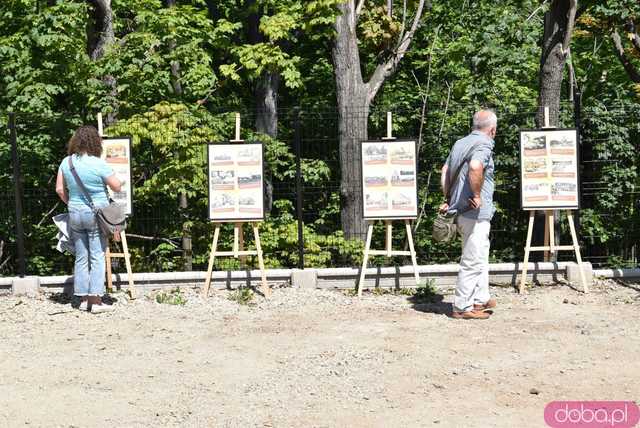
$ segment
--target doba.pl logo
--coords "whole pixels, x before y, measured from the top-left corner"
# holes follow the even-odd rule
[[[631,401],[556,401],[548,404],[545,409],[544,416],[546,424],[553,428],[602,428],[606,427],[617,428],[630,428],[636,426],[640,420],[640,410],[637,404]]]

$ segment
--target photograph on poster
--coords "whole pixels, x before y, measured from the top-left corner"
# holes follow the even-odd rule
[[[364,141],[361,146],[362,160],[362,182],[364,218],[372,219],[399,218],[397,219],[413,218],[417,217],[417,169],[416,146],[415,141],[394,141]]]
[[[524,130],[520,132],[521,168],[521,199],[523,209],[577,209],[579,200],[578,191],[577,132],[573,129],[542,129],[540,130]]]
[[[363,148],[363,161],[365,165],[370,165],[387,164],[387,148],[385,143],[372,143]]]
[[[103,138],[103,150],[101,158],[111,167],[114,173],[123,184],[121,189],[118,193],[108,189],[111,198],[124,206],[126,215],[131,215],[133,211],[132,198],[131,169],[131,139],[128,137],[120,137],[106,138]]]
[[[544,135],[534,137],[529,135],[525,134],[523,143],[524,147],[524,151],[527,156],[546,156],[547,152],[546,147],[546,136]]]
[[[261,143],[210,143],[208,147],[209,193],[209,219],[215,221],[247,221],[264,219],[263,166],[263,148]]]

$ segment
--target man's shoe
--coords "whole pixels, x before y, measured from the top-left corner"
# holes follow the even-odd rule
[[[482,304],[474,304],[473,306],[475,311],[483,311],[494,308],[498,305],[496,299],[491,298],[493,299],[489,299],[486,303]]]
[[[107,305],[103,303],[101,304],[93,304],[91,307],[91,312],[94,313],[98,313],[111,312],[115,311],[115,307],[112,305]]]
[[[453,311],[452,314],[452,318],[459,319],[488,319],[491,314],[483,311],[472,310],[470,311],[463,311],[465,312]]]

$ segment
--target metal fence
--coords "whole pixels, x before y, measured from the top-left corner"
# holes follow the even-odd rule
[[[267,267],[356,266],[361,260],[363,235],[349,241],[340,235],[341,182],[338,125],[339,114],[335,109],[303,108],[279,109],[278,139],[267,139],[273,165],[267,165],[267,178],[272,208],[262,229]],[[0,123],[7,132],[0,145],[0,161],[6,166],[0,177],[0,275],[71,273],[74,258],[55,251],[55,230],[50,217],[65,210],[55,193],[55,176],[59,162],[64,157],[66,141],[78,125],[95,121],[93,116],[68,117],[63,114],[43,115],[0,112]],[[640,112],[614,106],[584,106],[578,118],[572,105],[562,105],[562,126],[573,127],[578,122],[581,139],[581,210],[579,231],[585,259],[598,266],[637,266],[638,216],[636,169],[640,161],[637,125],[630,119]],[[172,134],[163,136],[146,133],[133,148],[134,170],[134,211],[128,231],[135,271],[204,270],[213,227],[206,220],[206,187],[189,194],[189,207],[181,209],[174,194],[140,190],[159,170],[163,161],[153,147],[159,137],[201,144],[190,167],[206,171],[205,152],[198,135],[217,135],[220,140],[233,136],[233,115],[231,111],[212,112],[216,122],[195,119],[177,125]],[[466,134],[475,105],[451,105],[424,115],[420,108],[381,108],[348,113],[367,116],[369,139],[384,137],[386,110],[393,110],[395,136],[417,138],[419,147],[419,170],[420,216],[414,223],[418,260],[420,264],[457,262],[460,245],[431,242],[430,231],[436,207],[442,197],[439,187],[439,170],[452,143]],[[513,110],[496,108],[499,124],[495,153],[497,177],[495,199],[498,211],[492,223],[491,256],[493,261],[518,261],[522,259],[527,215],[520,209],[518,129],[534,127],[535,105]],[[129,114],[108,131],[128,120],[130,128],[150,126],[151,118]],[[253,138],[262,138],[252,133],[256,112],[243,112],[243,133]],[[192,239],[193,255],[187,264],[181,244],[185,235]],[[406,260],[400,257],[389,260],[373,258],[373,264],[406,264]],[[237,260],[219,260],[218,268],[243,268]],[[373,245],[382,246],[384,235],[381,227],[374,235]],[[403,234],[399,233],[395,245],[404,246]],[[249,258],[245,263],[252,267],[256,261]],[[184,156],[179,147],[173,156]],[[573,256],[561,254],[560,261]],[[229,239],[222,239],[222,245],[229,245]]]

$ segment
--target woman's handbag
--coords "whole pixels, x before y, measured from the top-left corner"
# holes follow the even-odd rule
[[[456,221],[458,213],[441,213],[439,210],[433,224],[432,235],[433,239],[438,242],[448,242],[455,238],[457,234],[457,225]],[[458,178],[462,168],[469,160],[474,149],[473,145],[467,152],[465,157],[457,169],[451,181],[450,179],[450,185],[447,191],[446,198],[447,203],[449,204],[453,190],[458,183]]]
[[[71,155],[68,159],[70,169],[74,177],[76,182],[83,192],[88,201],[90,206],[96,217],[96,222],[103,235],[108,236],[124,231],[127,225],[126,220],[125,207],[110,198],[105,185],[105,192],[110,204],[102,208],[96,208],[90,195],[90,194],[79,177],[72,162]]]

